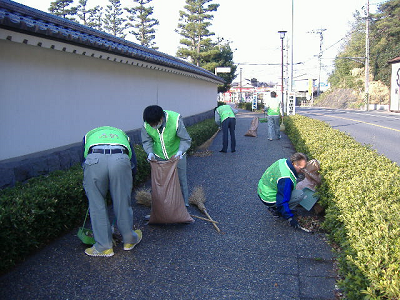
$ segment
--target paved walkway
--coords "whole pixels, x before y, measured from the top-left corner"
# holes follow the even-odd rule
[[[218,153],[222,146],[222,133],[218,134],[210,148],[214,153],[210,157],[188,157],[188,177],[190,190],[199,185],[204,187],[207,199],[206,206],[211,216],[220,223],[221,233],[217,233],[210,223],[200,220],[191,225],[145,226],[143,216],[149,213],[150,209],[134,204],[135,225],[143,230],[143,241],[132,251],[123,251],[121,244],[114,249],[115,255],[110,258],[95,258],[84,255],[85,247],[76,236],[76,231],[70,232],[31,257],[12,271],[0,278],[0,299],[206,299],[334,299],[335,280],[331,250],[320,234],[312,234],[290,228],[285,222],[274,220],[257,197],[256,190],[258,181],[267,167],[279,158],[290,156],[295,151],[285,134],[280,141],[268,142],[266,134],[267,128],[266,123],[260,123],[257,138],[243,136],[256,114],[242,111],[238,116],[236,133],[237,141],[237,153]],[[189,207],[191,213],[201,215],[195,207]]]

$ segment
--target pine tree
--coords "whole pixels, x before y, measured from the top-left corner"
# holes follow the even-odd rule
[[[101,7],[98,5],[93,8],[89,10],[89,14],[88,21],[87,25],[97,30],[101,31],[103,27],[103,7]]]
[[[123,38],[127,35],[123,32],[126,30],[127,26],[126,22],[127,20],[123,17],[122,16],[123,12],[124,12],[121,6],[120,0],[109,0],[110,4],[111,5],[107,5],[107,7],[105,11],[105,16],[102,20],[104,24],[104,27],[105,31],[117,37]]]
[[[158,20],[150,17],[153,13],[153,6],[146,7],[145,5],[150,3],[153,0],[132,0],[139,5],[132,8],[124,8],[129,13],[128,20],[134,23],[129,23],[129,26],[133,28],[129,33],[133,34],[142,46],[149,47],[155,49],[159,49],[155,45],[154,38],[155,40],[155,31],[154,26],[160,24]]]
[[[209,51],[215,52],[215,49],[211,49],[215,46],[210,37],[215,34],[208,29],[211,24],[211,20],[215,17],[210,13],[217,11],[219,4],[207,4],[213,0],[186,0],[185,10],[180,10],[180,17],[177,32],[183,37],[180,41],[180,43],[185,46],[178,48],[177,56],[185,59],[189,58],[193,64],[200,66],[202,58],[210,55]]]
[[[87,4],[88,0],[79,0],[79,3],[77,7],[77,15],[84,25],[87,25],[90,14],[90,10],[87,8]]]
[[[211,54],[208,56],[204,56],[200,66],[207,70],[214,73],[216,67],[230,67],[232,70],[228,73],[221,73],[217,75],[225,80],[225,84],[218,86],[218,92],[224,92],[228,91],[233,80],[235,79],[236,75],[235,75],[237,67],[233,61],[233,52],[230,46],[231,42],[225,40],[222,38],[217,40],[217,42],[212,49],[207,53]]]
[[[48,10],[53,14],[64,18],[67,19],[75,21],[74,15],[76,15],[77,11],[77,7],[70,7],[70,6],[73,2],[73,0],[57,0],[50,3],[50,6]]]

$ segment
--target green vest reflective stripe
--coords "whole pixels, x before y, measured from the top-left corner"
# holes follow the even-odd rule
[[[277,187],[278,181],[282,178],[289,178],[293,181],[294,189],[296,188],[296,177],[288,165],[286,159],[280,159],[274,163],[265,171],[258,184],[258,194],[263,201],[270,203],[276,203]]]
[[[235,115],[230,105],[222,105],[217,108],[217,111],[220,116],[221,122],[222,123],[225,119],[230,118],[235,118]]]
[[[268,103],[269,104],[268,113],[269,116],[278,115],[280,115],[280,102],[278,98],[271,98]]]
[[[105,144],[116,145],[121,145],[127,148],[129,152],[129,157],[132,158],[132,151],[130,146],[129,139],[125,132],[120,129],[114,127],[106,126],[102,126],[104,127],[99,127],[92,130],[88,132],[85,136],[85,144],[84,155],[85,159],[88,154],[90,147],[97,145]]]
[[[154,141],[153,148],[154,154],[159,157],[167,160],[169,159],[178,152],[180,144],[180,139],[177,135],[177,131],[180,114],[172,111],[164,110],[166,120],[165,121],[165,126],[160,134],[158,129],[152,128],[146,121],[144,125],[147,132]]]

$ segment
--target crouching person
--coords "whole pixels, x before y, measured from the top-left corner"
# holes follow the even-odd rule
[[[105,198],[109,189],[112,198],[114,213],[117,221],[117,225],[123,239],[124,246],[124,250],[131,250],[142,240],[142,232],[138,230],[133,231],[133,214],[131,204],[131,196],[133,181],[132,171],[136,169],[136,157],[133,149],[130,144],[128,136],[120,129],[108,126],[94,128],[86,134],[83,141],[83,155],[85,160],[83,164],[84,174],[83,184],[89,203],[90,216],[94,237],[96,242],[93,247],[85,249],[85,253],[90,256],[100,256],[109,257],[114,255],[112,239],[112,232],[108,214],[107,204]]]
[[[294,216],[292,210],[300,203],[304,196],[304,192],[296,189],[296,185],[298,173],[306,166],[307,158],[303,153],[295,153],[289,159],[281,159],[272,164],[265,172],[261,178],[258,185],[258,196],[274,216],[283,218],[288,220],[290,225],[295,228],[299,227],[298,222]]]

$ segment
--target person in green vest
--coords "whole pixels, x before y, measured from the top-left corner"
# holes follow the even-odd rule
[[[237,113],[237,110],[233,110],[230,105],[223,105],[219,104],[219,105],[215,110],[215,121],[217,125],[221,127],[223,136],[223,146],[220,152],[227,153],[228,143],[228,129],[230,134],[231,140],[231,151],[232,153],[236,151],[236,147],[235,130],[236,120],[235,113]]]
[[[292,210],[300,203],[304,196],[303,190],[296,190],[296,186],[298,174],[304,169],[307,163],[307,156],[301,153],[295,153],[288,159],[280,159],[272,164],[264,173],[258,183],[258,195],[261,201],[266,205],[274,217],[282,217],[287,220],[292,227],[297,228],[299,227],[298,222],[294,216]]]
[[[145,108],[143,115],[144,124],[141,131],[142,144],[144,149],[148,156],[147,160],[168,160],[175,156],[179,157],[180,159],[177,165],[178,175],[183,196],[186,206],[189,207],[189,202],[187,178],[187,168],[186,151],[191,147],[191,139],[187,131],[180,114],[176,112],[168,110],[163,110],[159,105],[152,105]]]
[[[118,228],[122,236],[124,245],[123,250],[131,250],[142,240],[142,232],[139,230],[133,230],[133,213],[131,205],[131,196],[133,181],[133,176],[136,172],[136,157],[133,149],[125,132],[118,128],[107,126],[102,126],[94,129],[88,132],[83,139],[82,147],[83,169],[84,173],[83,184],[89,203],[90,216],[94,237],[96,242],[93,247],[85,249],[85,253],[90,256],[98,256],[109,257],[114,255],[113,248],[112,231],[108,215],[108,210],[105,198],[109,189],[112,199],[114,212]]]
[[[277,96],[276,92],[272,91],[270,94],[270,98],[269,99],[268,98],[266,103],[265,110],[267,112],[268,132],[268,138],[271,142],[272,141],[274,137],[279,140],[281,138],[280,131],[281,108],[281,103],[278,97]]]

